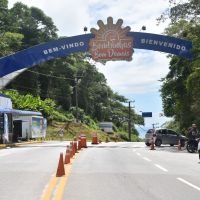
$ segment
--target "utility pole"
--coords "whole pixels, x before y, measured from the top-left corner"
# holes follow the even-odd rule
[[[128,121],[128,134],[129,140],[131,143],[131,102],[135,102],[134,101],[130,101],[128,102],[129,104],[129,108]]]
[[[158,123],[153,123],[152,125],[154,130],[156,127],[154,126],[160,124]]]
[[[75,75],[77,76],[74,76],[75,88],[75,99],[76,113],[76,123],[78,123],[78,93],[77,88],[78,84],[83,76],[84,75],[79,76]]]
[[[77,90],[77,86],[78,80],[77,82],[77,77],[75,77],[75,95],[76,109],[76,123],[78,123],[78,97]]]
[[[127,102],[129,103],[129,109],[128,122],[128,131],[129,141],[131,141],[131,101]]]

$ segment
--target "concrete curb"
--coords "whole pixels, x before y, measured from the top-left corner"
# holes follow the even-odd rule
[[[9,144],[0,144],[0,149],[2,149],[8,147],[15,147],[28,144],[42,143],[45,141],[28,141],[26,142],[15,143]]]

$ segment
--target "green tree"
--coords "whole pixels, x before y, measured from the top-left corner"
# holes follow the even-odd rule
[[[6,0],[0,0],[0,56],[3,56],[14,53],[20,49],[22,44],[23,34],[20,34],[10,30],[10,12],[8,9],[8,1]]]
[[[169,17],[171,22],[165,32],[166,34],[177,37],[192,41],[193,45],[192,55],[194,59],[189,61],[179,57],[175,56],[170,56],[171,60],[170,65],[170,70],[166,77],[162,80],[163,82],[161,92],[163,102],[164,110],[166,116],[173,116],[175,119],[175,123],[178,124],[180,129],[185,130],[191,123],[196,122],[197,124],[200,122],[198,105],[200,96],[198,91],[200,85],[198,84],[199,72],[200,44],[200,25],[199,27],[200,17],[199,19],[200,10],[199,12],[200,2],[196,0],[190,0],[185,3],[176,3],[176,1],[171,1],[171,6],[168,12],[164,13],[159,20]]]

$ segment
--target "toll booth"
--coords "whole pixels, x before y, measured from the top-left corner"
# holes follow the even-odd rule
[[[40,112],[22,111],[19,112],[14,112],[13,115],[13,124],[14,126],[13,131],[14,137],[19,139],[22,140],[34,139],[41,138],[45,138],[46,136],[47,120],[42,116]]]

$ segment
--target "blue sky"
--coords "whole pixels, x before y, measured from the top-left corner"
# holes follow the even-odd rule
[[[84,34],[83,27],[87,26],[89,31],[91,27],[98,29],[97,22],[99,19],[107,23],[107,17],[112,16],[115,23],[119,18],[124,20],[123,26],[130,26],[132,31],[140,31],[142,26],[146,26],[146,32],[158,34],[162,34],[167,23],[157,26],[156,18],[158,18],[162,12],[166,10],[168,6],[168,0],[122,0],[124,1],[116,0],[54,0],[9,0],[9,7],[12,7],[15,2],[19,1],[29,6],[35,6],[43,10],[45,14],[52,18],[55,24],[59,30],[58,33],[61,36],[71,36]],[[145,119],[145,130],[152,127],[152,123],[159,123],[160,126],[168,119],[165,117],[159,117],[159,115],[162,111],[162,104],[159,91],[161,83],[158,81],[166,75],[168,71],[169,61],[166,56],[167,54],[145,50],[139,50],[135,49],[135,53],[133,55],[133,60],[129,62],[121,61],[114,62],[110,61],[105,65],[97,64],[97,68],[105,75],[108,85],[115,91],[129,99],[135,101],[133,104],[135,108],[136,112],[142,111],[144,112],[148,111],[153,113],[153,117],[149,119]]]

